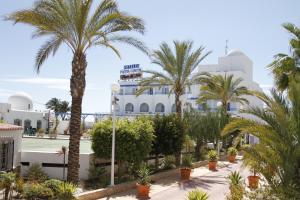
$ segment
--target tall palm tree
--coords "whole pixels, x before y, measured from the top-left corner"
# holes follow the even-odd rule
[[[136,39],[130,36],[121,35],[122,32],[129,32],[134,31],[144,34],[144,23],[140,18],[132,16],[120,11],[117,4],[114,0],[104,0],[99,3],[93,11],[92,8],[93,0],[37,0],[34,4],[33,8],[17,11],[9,15],[6,19],[14,21],[16,23],[22,23],[30,25],[36,28],[33,38],[46,36],[50,39],[41,47],[36,56],[36,68],[38,72],[42,65],[51,53],[54,55],[62,44],[66,44],[71,50],[73,54],[72,65],[72,73],[70,81],[70,87],[72,99],[70,126],[70,138],[68,164],[68,180],[77,183],[78,181],[80,135],[80,126],[82,107],[82,99],[84,94],[86,83],[85,79],[87,63],[86,56],[88,51],[91,47],[98,46],[106,47],[112,50],[120,57],[120,53],[117,48],[113,45],[116,42],[123,42],[132,45],[147,53],[147,49],[143,43]]]
[[[59,121],[58,118],[59,114],[61,111],[61,100],[57,98],[53,98],[49,100],[46,104],[46,108],[54,111],[55,117],[55,125],[54,129],[56,132],[58,125]]]
[[[227,114],[228,108],[228,104],[231,102],[235,102],[243,104],[248,104],[249,103],[247,99],[246,100],[245,95],[251,95],[251,92],[245,86],[241,86],[242,78],[238,78],[234,79],[234,76],[225,74],[224,76],[220,75],[213,75],[205,72],[200,74],[198,80],[201,86],[200,87],[201,92],[198,101],[199,104],[204,103],[209,100],[213,100],[220,101],[222,104],[222,111]]]
[[[60,109],[62,120],[65,120],[66,116],[66,113],[70,111],[71,109],[69,105],[69,102],[65,101],[61,101],[60,105]]]
[[[202,46],[195,50],[193,50],[193,42],[189,41],[173,41],[174,47],[174,52],[168,44],[164,42],[161,44],[159,49],[154,51],[152,55],[152,63],[158,65],[162,71],[148,70],[144,70],[145,73],[150,74],[150,76],[145,78],[140,81],[140,87],[136,94],[138,95],[142,94],[146,90],[150,89],[153,85],[157,85],[160,87],[165,86],[169,86],[169,95],[174,94],[175,98],[176,113],[180,116],[182,111],[181,109],[182,103],[180,97],[184,94],[186,89],[190,87],[195,81],[197,76],[192,74],[199,65],[211,52],[204,53],[204,47]]]
[[[206,58],[211,52],[203,53],[204,49],[202,46],[195,50],[193,50],[193,42],[189,41],[174,41],[174,52],[168,44],[164,42],[160,45],[160,49],[153,52],[152,59],[152,63],[158,65],[163,71],[147,70],[143,71],[151,76],[142,79],[139,83],[140,87],[137,92],[137,96],[141,94],[145,91],[153,87],[153,85],[157,85],[160,87],[169,86],[169,95],[174,94],[175,96],[175,105],[176,109],[177,117],[181,118],[182,112],[182,103],[180,97],[184,94],[186,89],[190,89],[191,84],[195,82],[197,76],[192,74],[198,66],[202,60]],[[176,161],[176,165],[180,164],[180,152],[175,153]],[[182,134],[184,134],[184,130],[181,130]]]
[[[223,130],[222,135],[229,134],[237,130],[245,133],[249,133],[259,138],[260,143],[245,149],[245,161],[251,165],[255,164],[256,170],[264,176],[275,194],[282,199],[298,199],[295,197],[299,197],[300,185],[300,118],[300,103],[286,97],[273,89],[271,92],[271,97],[262,93],[256,93],[256,96],[265,103],[266,108],[252,107],[244,111],[245,113],[253,115],[257,117],[256,120],[244,119],[242,118],[231,121]]]
[[[282,26],[291,34],[292,38],[289,41],[291,55],[284,54],[282,53],[275,55],[275,59],[274,60],[268,67],[272,72],[275,77],[275,84],[277,88],[281,91],[283,91],[288,90],[291,83],[292,82],[296,81],[296,82],[300,88],[300,81],[300,28],[299,28],[295,25],[290,23],[286,23]]]

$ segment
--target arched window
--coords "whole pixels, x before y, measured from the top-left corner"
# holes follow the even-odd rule
[[[24,121],[24,129],[26,130],[30,128],[31,126],[31,120],[28,119]]]
[[[142,103],[140,106],[140,112],[149,112],[149,105],[146,103]]]
[[[157,105],[156,103],[155,112],[165,112],[165,107],[162,103],[158,103]]]
[[[134,107],[132,103],[127,103],[125,107],[125,112],[133,112],[134,111]]]
[[[14,125],[21,126],[22,126],[22,120],[18,119],[15,119],[14,121]]]
[[[36,129],[38,130],[42,128],[42,121],[41,120],[37,120],[37,124]]]
[[[173,104],[171,110],[171,112],[174,112],[172,113],[176,112],[176,108],[175,104]]]

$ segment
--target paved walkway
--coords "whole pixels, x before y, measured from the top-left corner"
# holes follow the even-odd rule
[[[241,169],[241,161],[236,162],[238,163],[230,164],[227,162],[225,162],[218,164],[223,166],[218,169],[218,171],[212,172],[207,169],[207,167],[202,167],[194,169],[192,176],[190,181],[183,183],[178,180],[179,177],[170,177],[166,179],[158,181],[151,186],[151,190],[150,194],[151,200],[185,200],[187,195],[188,191],[198,188],[206,191],[209,195],[209,200],[226,200],[226,195],[229,191],[229,187],[228,182],[226,178],[231,171],[239,171],[244,178],[248,176],[249,173],[248,170]],[[103,198],[100,200],[136,200],[136,190],[131,190],[124,193],[118,194],[112,197]]]

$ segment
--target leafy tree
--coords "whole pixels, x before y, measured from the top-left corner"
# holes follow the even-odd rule
[[[243,132],[249,133],[259,138],[260,143],[245,149],[245,163],[254,163],[258,172],[264,176],[273,192],[279,199],[295,199],[299,197],[300,181],[300,161],[300,108],[300,104],[292,99],[289,99],[283,95],[277,92],[273,89],[270,97],[262,93],[256,93],[256,96],[264,102],[267,108],[252,107],[244,111],[248,114],[252,114],[260,120],[242,119],[236,119],[224,127],[223,134],[228,134],[234,131],[239,130]]]
[[[69,105],[69,102],[65,101],[61,101],[60,104],[60,108],[61,116],[62,120],[65,120],[66,116],[66,113],[70,111],[71,111],[71,109]]]
[[[274,60],[268,67],[272,72],[274,76],[275,80],[275,84],[279,91],[283,91],[288,90],[291,85],[291,83],[296,81],[299,85],[300,83],[300,31],[299,27],[298,27],[293,24],[289,23],[285,23],[284,25],[283,23],[283,28],[289,32],[292,37],[289,41],[290,48],[291,52],[291,55],[280,53],[276,55]]]
[[[241,82],[244,80],[241,78],[234,79],[233,75],[229,75],[225,74],[224,76],[220,75],[214,75],[204,72],[206,73],[201,73],[198,80],[201,85],[200,89],[201,91],[198,101],[198,103],[207,103],[205,102],[209,100],[213,100],[220,101],[222,104],[222,111],[226,114],[227,114],[228,106],[230,102],[235,102],[243,104],[245,103],[249,103],[247,99],[243,96],[247,95],[251,95],[251,92],[245,86],[241,86]]]
[[[149,52],[144,44],[138,40],[130,36],[122,35],[123,32],[133,32],[144,33],[144,23],[140,18],[132,16],[120,11],[117,4],[114,0],[103,0],[95,6],[92,6],[93,0],[38,0],[34,2],[33,8],[25,9],[11,13],[6,19],[18,23],[22,23],[30,25],[37,28],[33,35],[34,38],[45,36],[49,38],[43,46],[39,50],[36,57],[36,68],[38,72],[42,65],[51,53],[55,54],[61,45],[64,44],[69,47],[73,54],[72,65],[72,73],[70,81],[70,91],[72,98],[70,126],[70,142],[69,147],[70,151],[68,159],[68,180],[77,184],[79,177],[79,162],[80,126],[82,107],[82,99],[84,94],[86,83],[85,78],[86,74],[87,62],[86,56],[88,50],[92,47],[99,46],[111,49],[116,55],[120,57],[120,53],[114,45],[117,42],[122,42],[136,47],[146,53]]]
[[[115,154],[119,169],[121,169],[124,162],[127,162],[135,164],[141,163],[149,154],[151,150],[152,142],[154,138],[154,131],[152,121],[148,118],[144,117],[140,117],[132,120],[125,119],[121,119],[117,120],[116,125],[116,133]],[[96,156],[100,158],[107,159],[111,159],[112,130],[112,119],[108,119],[98,123],[93,127],[92,134],[92,148]],[[119,170],[119,179],[121,171]]]
[[[156,155],[156,169],[158,166],[158,157],[160,154],[167,155],[177,154],[181,151],[184,138],[184,135],[183,135],[181,130],[184,130],[184,125],[181,121],[180,117],[179,117],[175,114],[165,115],[156,115],[153,120],[154,124],[154,129],[155,139],[153,142],[153,148],[152,153]]]

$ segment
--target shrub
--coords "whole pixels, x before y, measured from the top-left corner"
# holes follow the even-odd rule
[[[8,173],[1,173],[0,176],[0,189],[4,189],[4,199],[7,200],[9,198],[10,192],[11,194],[13,184],[15,183],[16,177],[15,173],[10,172]]]
[[[175,163],[175,157],[172,155],[168,155],[164,157],[163,164],[163,169],[172,169],[176,168]]]
[[[193,159],[192,155],[184,155],[182,159],[182,167],[188,168],[192,168],[192,163]]]
[[[50,188],[53,192],[55,195],[59,190],[59,188],[62,183],[63,185],[63,181],[62,181],[55,179],[51,179],[46,181],[42,184],[42,185],[46,187],[46,188]]]
[[[16,180],[14,190],[15,188],[16,193],[17,191],[17,196],[19,197],[23,195],[24,191],[24,181],[22,177],[18,177]]]
[[[48,177],[39,164],[35,163],[36,164],[31,165],[28,170],[27,173],[27,177],[30,182],[42,183],[43,182],[48,179]]]
[[[244,188],[242,184],[242,177],[239,172],[235,171],[234,172],[230,172],[232,173],[228,176],[228,178],[230,182],[230,195],[227,196],[227,200],[242,200],[243,198]]]
[[[37,200],[41,199],[45,200],[49,200],[53,199],[54,195],[51,189],[44,186],[40,184],[29,184],[31,185],[27,185],[24,189],[24,196],[26,200]]]
[[[238,152],[236,148],[232,147],[230,147],[229,149],[228,147],[227,154],[230,156],[236,156]]]
[[[208,196],[209,197],[207,193],[198,189],[194,189],[196,190],[193,190],[188,193],[187,200],[208,200]]]
[[[218,155],[216,151],[214,150],[210,150],[208,153],[209,162],[210,161],[217,161],[218,159]]]
[[[65,182],[61,182],[63,183],[59,184],[58,190],[55,196],[56,196],[57,199],[62,200],[74,200],[76,199],[75,194],[77,188],[76,185],[75,185],[71,183]]]
[[[119,168],[121,169],[121,164],[125,162],[134,163],[141,163],[149,154],[151,150],[152,142],[154,138],[154,132],[152,120],[148,118],[144,117],[140,117],[132,120],[125,119],[121,119],[117,120],[116,125],[116,143],[115,153],[116,159],[118,163]],[[112,123],[111,119],[110,119],[99,122],[93,127],[92,134],[92,148],[98,158],[111,159],[112,129]]]

